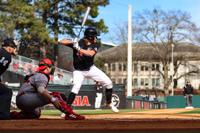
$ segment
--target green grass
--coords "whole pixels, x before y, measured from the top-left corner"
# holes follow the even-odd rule
[[[200,109],[196,109],[192,110],[179,113],[180,114],[200,114]]]
[[[82,109],[84,110],[73,110],[77,113],[83,115],[91,115],[106,114],[110,114],[114,113],[109,109],[97,110],[86,110]],[[42,115],[60,115],[61,113],[60,111],[56,110],[42,110]],[[120,112],[118,113],[127,112],[132,112],[145,111],[141,109],[134,110],[136,109],[120,109]]]
[[[77,113],[83,115],[94,115],[109,114],[113,114],[113,113],[110,109],[96,110],[92,109],[90,110],[86,109],[82,109],[80,110],[73,110]],[[42,110],[42,115],[48,115],[57,116],[61,114],[62,113],[58,110]],[[178,113],[176,114],[200,114],[200,108],[198,109],[190,110]],[[147,111],[144,109],[120,109],[120,112],[118,113],[130,112],[134,112]]]

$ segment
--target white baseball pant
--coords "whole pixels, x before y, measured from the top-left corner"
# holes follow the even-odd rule
[[[73,73],[73,84],[74,84],[72,88],[72,91],[71,92],[75,93],[73,94],[78,94],[79,91],[81,87],[82,83],[84,79],[85,78],[89,78],[94,80],[95,81],[99,82],[102,86],[106,87],[106,89],[112,89],[113,87],[112,81],[110,79],[106,74],[95,66],[94,65],[92,66],[91,67],[89,71],[85,71],[75,70]]]

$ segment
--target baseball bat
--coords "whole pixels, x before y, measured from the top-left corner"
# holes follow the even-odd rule
[[[79,38],[81,33],[86,21],[88,16],[91,9],[91,7],[87,7],[87,9],[84,16],[81,26],[79,33],[77,37],[78,38]]]
[[[91,7],[87,7],[87,9],[84,16],[81,26],[80,30],[77,37],[74,39],[73,40],[74,42],[78,41],[79,38],[81,33],[86,21],[91,9]],[[59,40],[58,42],[60,42]]]

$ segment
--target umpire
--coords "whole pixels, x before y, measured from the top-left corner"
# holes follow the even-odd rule
[[[17,46],[12,38],[8,38],[3,41],[2,48],[0,48],[0,120],[5,120],[10,119],[10,107],[12,95],[12,90],[6,87],[1,81],[1,75],[6,71],[9,66],[10,62],[11,64],[12,55],[16,55],[17,53]]]
[[[186,108],[193,108],[192,105],[192,98],[194,89],[190,82],[188,81],[187,80],[186,84],[183,89],[183,91],[184,89],[183,94],[186,100]]]

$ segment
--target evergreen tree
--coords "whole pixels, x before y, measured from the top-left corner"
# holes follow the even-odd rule
[[[20,54],[33,58],[36,58],[46,56],[56,59],[57,54],[56,43],[58,39],[58,35],[64,35],[68,37],[75,37],[79,29],[87,7],[89,6],[91,7],[91,11],[89,15],[90,16],[85,24],[87,25],[96,27],[99,32],[107,32],[108,30],[105,25],[103,20],[95,21],[95,18],[99,15],[98,8],[100,6],[105,6],[109,4],[109,0],[100,0],[102,1],[94,0],[34,0],[4,0],[0,2],[0,29],[10,36],[14,36],[14,33],[17,33],[17,38],[21,40],[22,44],[21,45]]]

